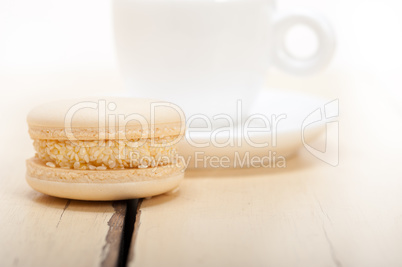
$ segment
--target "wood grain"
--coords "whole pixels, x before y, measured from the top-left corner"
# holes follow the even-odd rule
[[[48,100],[76,96],[83,94],[97,93],[110,84],[110,75],[98,77],[92,73],[92,81],[86,80],[89,76],[83,77],[82,73],[61,73],[29,75],[23,73],[16,75],[2,75],[0,82],[0,112],[1,116],[0,139],[1,148],[0,161],[0,266],[116,266],[125,211],[125,202],[95,202],[73,201],[46,196],[31,189],[25,181],[25,160],[34,155],[33,147],[27,131],[26,116],[29,110],[33,107]]]
[[[400,162],[402,145],[400,134],[402,130],[401,121],[381,94],[378,85],[367,76],[335,76],[335,82],[340,85],[337,97],[340,104],[339,131],[340,151],[340,164],[333,167],[319,160],[303,149],[296,158],[287,160],[287,169],[251,169],[195,171],[187,172],[180,190],[173,194],[159,196],[143,201],[137,223],[136,238],[132,244],[133,257],[129,263],[130,267],[139,266],[402,266],[402,166]],[[323,136],[315,145],[322,148],[326,142]]]
[[[120,242],[122,225],[124,219],[125,203],[114,203],[115,209],[111,202],[86,202],[58,199],[40,194],[27,187],[24,183],[22,174],[20,183],[15,184],[19,186],[12,194],[2,193],[0,226],[2,224],[0,246],[0,261],[2,266],[115,266],[117,261]]]

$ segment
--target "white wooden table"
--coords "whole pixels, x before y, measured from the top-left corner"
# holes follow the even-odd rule
[[[188,171],[180,191],[173,195],[155,197],[142,202],[135,239],[132,245],[133,256],[128,266],[343,266],[402,266],[402,207],[401,120],[384,101],[377,88],[371,84],[370,78],[364,79],[344,75],[339,77],[338,90],[341,115],[339,119],[340,161],[338,167],[333,167],[315,158],[303,149],[297,157],[289,160],[287,169],[253,169],[231,170]]]
[[[0,165],[0,266],[115,266],[119,259],[119,251],[122,240],[122,232],[127,207],[125,201],[117,202],[95,202],[73,201],[46,196],[31,189],[25,181],[25,160],[34,155],[33,147],[27,131],[26,117],[27,113],[33,106],[51,99],[77,96],[81,94],[90,94],[92,90],[101,90],[109,85],[97,77],[106,75],[101,73],[91,74],[82,76],[78,73],[62,73],[28,74],[20,73],[18,74],[1,74],[0,79],[0,86],[1,142],[2,146]],[[90,80],[96,80],[100,83],[87,86]],[[106,74],[109,80],[114,78]]]
[[[368,75],[341,73],[333,71],[301,83],[297,78],[273,76],[269,85],[291,88],[306,87],[310,93],[326,94],[331,99],[338,98],[340,106],[339,128],[340,160],[338,167],[333,167],[319,160],[304,150],[288,161],[286,169],[253,169],[188,171],[179,191],[143,200],[137,212],[134,234],[128,254],[127,266],[402,266],[402,208],[401,119],[386,99],[380,94],[381,90]],[[122,85],[116,73],[99,73],[83,75],[78,73],[39,75],[3,75],[0,80],[0,101],[2,153],[0,159],[0,266],[115,266],[125,257],[119,254],[121,242],[130,240],[123,230],[124,220],[133,224],[135,210],[130,210],[130,216],[125,216],[127,202],[94,202],[72,201],[45,196],[30,189],[24,179],[25,169],[24,160],[34,154],[24,117],[36,103],[50,99],[122,89]],[[129,202],[129,208],[135,207],[135,203]],[[322,140],[318,140],[317,145],[322,145]],[[331,89],[323,92],[322,87]]]

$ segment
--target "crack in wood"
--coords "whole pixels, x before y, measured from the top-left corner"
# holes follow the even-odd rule
[[[101,264],[102,267],[117,266],[122,267],[127,265],[127,260],[129,257],[131,241],[133,237],[134,226],[139,205],[138,199],[130,200],[117,202],[113,202],[113,206],[116,211],[108,222],[109,228],[106,238],[106,242],[102,250],[102,256],[103,260]]]
[[[102,253],[101,257],[103,258],[101,265],[103,267],[118,266],[119,259],[121,256],[121,251],[120,247],[121,245],[121,241],[123,237],[123,231],[126,213],[127,209],[127,205],[125,201],[117,201],[112,203],[115,212],[108,222],[109,229],[105,239],[105,245],[103,246]]]
[[[324,220],[322,220],[322,229],[324,233],[324,235],[329,247],[331,258],[337,267],[342,267],[342,264],[336,254],[335,249],[332,242],[329,237],[326,229]],[[332,223],[332,222],[329,216],[321,204],[321,203],[316,195],[314,195],[314,197],[317,202],[321,212],[329,222],[331,225]]]
[[[67,200],[66,204],[61,214],[58,222],[56,226],[57,229],[61,221],[64,214],[64,213],[69,206],[71,202],[71,200]]]
[[[134,226],[132,237],[132,239],[129,245],[129,250],[127,259],[127,263],[132,262],[134,259],[134,251],[135,243],[140,225],[141,223],[140,224],[141,209],[140,209],[143,199],[139,199],[137,203],[135,215]]]
[[[337,267],[342,267],[342,264],[338,258],[335,252],[335,250],[331,240],[330,239],[325,228],[324,224],[323,222],[322,227],[323,231],[325,236],[325,238],[329,246],[330,250],[331,257],[333,261]]]

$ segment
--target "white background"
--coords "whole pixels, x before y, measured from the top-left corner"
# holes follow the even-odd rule
[[[110,0],[60,0],[56,1],[48,0],[0,0],[0,78],[12,74],[42,74],[60,72],[79,71],[83,73],[87,71],[106,71],[116,68],[114,52]],[[393,0],[281,0],[276,2],[278,10],[305,8],[314,10],[328,18],[337,34],[337,48],[335,57],[327,70],[313,76],[299,79],[317,79],[321,76],[335,71],[349,73],[365,73],[384,88],[378,94],[389,99],[392,106],[397,110],[402,103],[402,74],[402,1]],[[302,45],[295,48],[302,54],[311,49],[314,39],[301,37],[305,34],[301,30],[299,34],[294,33],[292,40],[298,40]],[[8,88],[0,88],[3,92]]]

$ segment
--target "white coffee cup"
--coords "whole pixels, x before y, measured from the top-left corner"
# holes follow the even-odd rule
[[[267,68],[272,65],[292,74],[305,74],[315,72],[328,64],[333,54],[335,43],[334,34],[326,20],[308,11],[279,12],[275,10],[275,0],[113,0],[114,29],[118,59],[124,79],[133,95],[141,97],[151,97],[171,101],[181,106],[188,115],[199,113],[209,116],[220,113],[234,114],[238,99],[242,100],[243,109],[249,107],[258,93],[265,85]],[[298,58],[289,53],[284,44],[285,35],[290,28],[300,23],[311,28],[316,34],[319,45],[315,54],[308,58]]]

